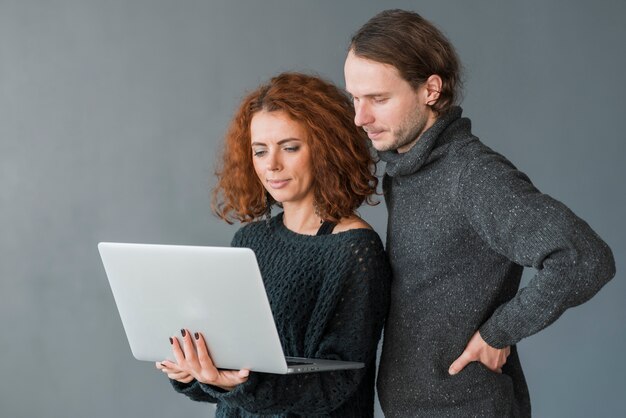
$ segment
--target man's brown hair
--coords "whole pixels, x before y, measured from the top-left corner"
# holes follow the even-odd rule
[[[349,49],[359,57],[394,66],[399,72],[402,77],[416,89],[421,85],[432,75],[439,75],[442,80],[442,86],[438,100],[432,105],[432,109],[439,115],[447,112],[450,107],[455,104],[459,98],[461,85],[461,71],[459,59],[450,41],[430,22],[415,12],[395,9],[384,11],[374,16],[357,31],[352,38]]]

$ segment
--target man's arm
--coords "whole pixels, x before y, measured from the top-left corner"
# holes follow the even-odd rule
[[[537,269],[537,273],[525,288],[520,289],[514,298],[498,307],[492,315],[480,328],[480,336],[491,347],[501,349],[514,344],[546,327],[557,319],[566,309],[585,302],[598,292],[615,274],[614,260],[610,249],[590,227],[563,204],[537,190],[528,178],[503,157],[495,153],[484,153],[469,163],[459,179],[459,203],[473,229],[496,251],[518,264]]]

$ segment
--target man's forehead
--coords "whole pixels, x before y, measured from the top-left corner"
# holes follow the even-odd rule
[[[356,56],[351,52],[346,59],[344,70],[346,88],[350,94],[361,96],[374,96],[382,94],[394,88],[395,85],[404,81],[395,67],[391,65]]]

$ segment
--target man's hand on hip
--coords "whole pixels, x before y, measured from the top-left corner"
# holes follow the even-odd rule
[[[477,331],[469,341],[464,351],[452,364],[449,369],[449,374],[454,375],[461,371],[466,366],[471,362],[477,361],[481,363],[491,370],[498,373],[502,373],[502,367],[505,363],[510,353],[510,346],[500,349],[493,348],[485,342],[478,331]]]

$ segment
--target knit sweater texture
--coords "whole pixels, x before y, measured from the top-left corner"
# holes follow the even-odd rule
[[[255,222],[241,228],[234,236],[231,246],[252,248],[256,254],[285,356],[305,357],[363,362],[366,366],[362,369],[289,375],[278,375],[252,372],[248,381],[227,392],[213,386],[194,381],[186,385],[172,380],[174,388],[194,400],[217,403],[216,417],[373,417],[373,410],[376,350],[388,308],[391,271],[379,236],[370,229],[356,229],[338,233],[318,236],[303,235],[292,232],[284,226],[281,213],[269,222]]]
[[[503,157],[482,144],[471,132],[470,120],[461,116],[461,109],[456,107],[436,121],[407,153],[383,152],[379,155],[387,163],[383,187],[389,213],[387,246],[393,273],[390,311],[386,324],[378,382],[379,397],[386,417],[530,417],[530,399],[515,344],[551,324],[567,309],[587,301],[616,273],[611,250],[587,224],[561,203],[537,190],[528,178]],[[511,345],[511,352],[501,374],[494,373],[478,362],[473,362],[455,376],[448,375],[448,368],[461,353],[477,329],[489,345],[499,348]],[[533,267],[537,272],[527,286],[519,290],[523,267]]]

